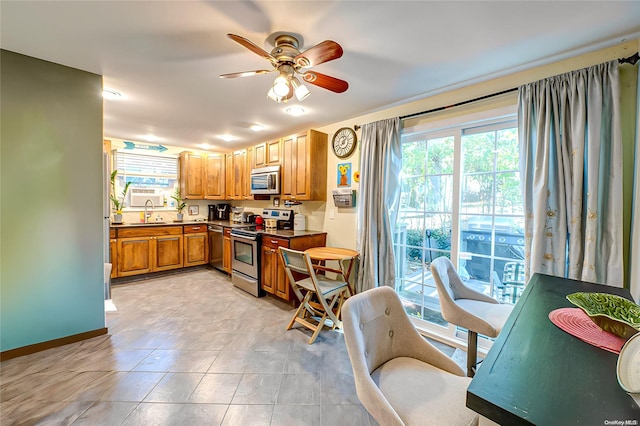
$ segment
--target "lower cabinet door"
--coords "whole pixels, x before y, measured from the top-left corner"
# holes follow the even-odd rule
[[[291,298],[290,285],[283,266],[280,260],[278,247],[289,247],[289,241],[285,239],[270,237],[263,238],[262,255],[262,288],[266,291],[290,302]]]
[[[271,247],[264,245],[262,247],[262,266],[261,287],[267,292],[274,295],[276,290],[275,273],[277,267],[278,253]]]
[[[155,241],[155,246],[153,268],[154,271],[160,271],[173,269],[183,267],[183,235],[170,235],[172,236],[152,237]]]
[[[183,236],[184,240],[184,267],[199,265],[208,263],[208,237],[206,233],[201,234],[186,234]]]
[[[223,270],[229,274],[233,273],[232,272],[232,247],[230,233],[231,229],[226,227],[224,231],[223,244]]]
[[[109,245],[110,253],[109,261],[112,265],[111,273],[110,278],[117,278],[118,274],[117,275],[118,267],[118,259],[117,252],[118,248],[117,239],[112,238]]]
[[[118,276],[121,277],[152,272],[151,256],[152,246],[154,242],[153,237],[136,237],[132,238],[121,238],[117,240],[117,246]]]

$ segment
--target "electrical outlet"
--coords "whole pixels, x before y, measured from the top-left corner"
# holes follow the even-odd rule
[[[330,207],[329,214],[329,218],[330,220],[334,220],[335,218],[335,209],[331,208]]]

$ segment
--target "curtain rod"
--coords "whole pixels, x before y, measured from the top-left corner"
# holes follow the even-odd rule
[[[405,119],[440,111],[451,108],[456,107],[486,99],[508,93],[513,92],[518,90],[518,87],[491,94],[468,100],[463,101],[450,105],[436,108],[424,111],[403,116],[400,117],[400,119]]]
[[[400,117],[400,119],[405,119],[436,112],[455,107],[486,99],[508,93],[513,92],[518,90],[518,87],[491,94],[468,100],[463,101],[450,105],[436,108],[424,111],[403,116]],[[624,58],[617,59],[620,64],[625,63],[629,63],[634,66],[640,58],[638,51],[634,55]],[[356,124],[353,128],[357,131],[361,126]]]
[[[622,58],[618,59],[618,60],[620,64],[627,63],[634,65],[637,63],[640,58],[640,56],[638,52],[637,51],[634,55],[624,58]]]

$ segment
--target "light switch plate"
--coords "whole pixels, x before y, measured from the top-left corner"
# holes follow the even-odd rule
[[[329,214],[329,218],[330,220],[334,220],[335,218],[335,209],[331,208],[330,207]]]

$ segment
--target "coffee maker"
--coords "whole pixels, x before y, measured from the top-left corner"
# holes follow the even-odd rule
[[[230,204],[215,204],[213,205],[209,205],[208,219],[209,221],[222,220],[224,221],[229,219],[231,208]]]

